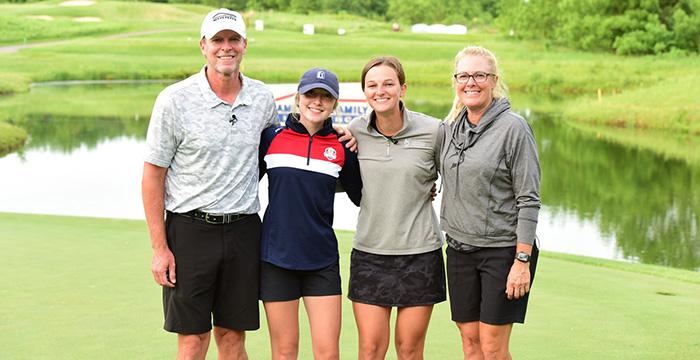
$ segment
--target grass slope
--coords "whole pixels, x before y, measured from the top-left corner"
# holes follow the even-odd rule
[[[700,84],[696,75],[700,70],[698,56],[675,58],[669,56],[623,57],[601,53],[589,53],[551,46],[539,41],[518,41],[479,28],[464,36],[399,33],[390,32],[390,24],[345,14],[327,15],[303,15],[268,12],[250,13],[246,15],[250,26],[248,51],[243,67],[246,74],[269,83],[297,81],[300,73],[312,66],[324,66],[336,71],[342,81],[358,81],[361,67],[371,56],[391,54],[401,58],[408,75],[409,92],[406,98],[410,106],[417,103],[439,110],[452,103],[451,76],[454,54],[466,45],[477,44],[490,48],[498,55],[505,81],[516,94],[528,93],[530,110],[564,112],[565,118],[587,125],[605,126],[605,136],[616,141],[657,151],[669,147],[682,150],[665,151],[675,157],[692,158],[691,151],[675,138],[677,134],[695,136],[700,133],[700,120],[697,115]],[[181,79],[197,71],[204,64],[197,48],[199,22],[210,7],[196,5],[101,1],[90,7],[63,7],[56,1],[26,4],[0,4],[0,44],[17,44],[25,41],[68,40],[55,45],[24,49],[17,53],[0,54],[0,94],[28,92],[30,82],[87,79]],[[662,131],[659,138],[670,139],[663,142],[622,134],[614,129],[621,128]],[[318,34],[313,36],[301,35],[301,25],[310,22],[317,25]],[[117,33],[164,30],[165,32],[127,37],[113,37]],[[86,16],[103,18],[100,23],[79,23],[72,19]],[[252,22],[258,19],[266,21],[265,32],[253,31]],[[348,31],[346,36],[335,36],[335,30],[341,27]],[[38,20],[35,16],[54,16],[54,21]],[[604,95],[602,102],[595,98],[599,89]]]
[[[3,334],[2,357],[10,359],[158,359],[174,357],[175,337],[162,331],[160,292],[150,276],[150,250],[145,223],[140,221],[97,219],[0,213],[0,260],[3,275],[0,279],[0,330]],[[541,259],[533,291],[526,325],[516,325],[512,339],[512,352],[517,359],[695,359],[699,353],[700,307],[700,274],[681,270],[668,271],[660,268],[555,254],[544,253]],[[436,306],[426,344],[426,359],[455,359],[461,357],[458,332],[449,318],[449,306],[445,303]],[[342,358],[354,358],[357,341],[350,303],[346,300],[343,305]],[[270,355],[263,314],[261,318],[263,329],[248,334],[248,349],[251,359],[268,359]],[[344,283],[348,280],[347,271],[352,232],[338,232]],[[300,358],[311,359],[309,335],[304,313],[301,309],[302,339]],[[215,359],[215,347],[212,343],[208,359]],[[395,353],[390,349],[388,359],[395,359]]]
[[[400,33],[391,32],[389,24],[345,14],[329,15],[302,15],[270,12],[254,13],[247,13],[249,23],[261,18],[266,24],[266,32],[256,32],[251,27],[248,59],[253,71],[261,67],[268,76],[258,76],[270,82],[278,78],[295,81],[299,73],[312,65],[309,61],[325,64],[356,81],[366,59],[377,54],[392,54],[401,58],[413,76],[408,80],[424,85],[450,85],[453,55],[465,45],[477,43],[494,50],[499,57],[511,88],[545,94],[594,94],[598,88],[605,90],[645,87],[666,78],[681,78],[689,73],[689,68],[698,68],[694,58],[678,59],[659,57],[642,57],[634,58],[582,52],[549,46],[542,42],[518,41],[478,29],[465,36]],[[96,35],[89,38],[76,38],[69,31],[85,24],[78,23],[66,25],[44,35],[58,39],[74,39],[68,44],[59,44],[47,50],[30,49],[0,58],[0,64],[7,65],[8,73],[28,73],[31,82],[52,79],[78,79],[111,75],[128,78],[168,73],[179,74],[179,58],[184,57],[195,60],[196,69],[202,62],[196,49],[199,21],[209,8],[204,6],[102,1],[91,7],[60,7],[56,1],[20,5],[0,4],[0,12],[21,21],[35,21],[26,17],[56,12],[63,14],[88,15],[104,18],[104,23],[122,27],[127,31],[182,28],[183,32],[152,35],[134,38],[111,38],[108,42]],[[300,31],[303,23],[315,23],[320,34],[314,36],[303,36]],[[29,61],[52,53],[52,68],[47,70],[39,61]],[[0,31],[5,35],[16,27],[0,24]],[[335,35],[335,28],[347,28],[348,34],[342,37]],[[104,68],[102,72],[86,71],[95,65]],[[158,65],[141,69],[148,62]],[[18,43],[3,35],[7,43]],[[191,66],[185,73],[191,73]]]
[[[188,29],[200,21],[204,7],[185,4],[170,5],[146,2],[142,3],[136,3],[109,1],[95,1],[93,5],[87,6],[61,6],[62,0],[43,1],[24,4],[0,4],[0,27],[2,35],[0,39],[0,45],[31,43],[39,41],[60,40],[127,32],[160,29],[165,23],[170,27]],[[96,18],[100,21],[79,21],[81,18]]]
[[[695,92],[688,89],[695,89],[700,82],[700,73],[694,73],[681,78],[669,80],[663,80],[654,85],[647,87],[604,96],[599,99],[589,97],[580,99],[567,107],[563,114],[565,118],[586,124],[633,128],[644,130],[649,129],[667,131],[682,134],[700,135],[700,102]],[[676,110],[669,113],[669,108]]]
[[[21,125],[22,121],[32,114],[50,114],[56,117],[130,117],[137,116],[146,118],[150,115],[156,96],[168,83],[162,83],[127,86],[119,85],[99,85],[68,87],[57,87],[45,86],[33,88],[31,92],[18,96],[9,97],[0,102],[0,120],[11,120]],[[49,97],[52,101],[43,101]]]

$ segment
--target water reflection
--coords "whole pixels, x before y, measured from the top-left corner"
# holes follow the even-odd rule
[[[99,143],[118,138],[126,138],[139,139],[144,138],[148,125],[148,119],[136,117],[125,118],[113,117],[77,117],[57,116],[49,114],[28,114],[26,119],[21,126],[29,133],[30,139],[24,149],[44,149],[57,152],[69,153],[80,148],[94,149]]]
[[[698,217],[700,213],[700,167],[677,160],[670,160],[649,151],[634,149],[606,141],[566,125],[560,119],[522,111],[527,115],[538,140],[543,174],[542,189],[543,207],[538,231],[543,249],[691,269],[700,269],[700,241],[698,237]],[[26,111],[21,117],[21,125],[30,135],[30,141],[22,152],[0,158],[0,211],[143,219],[140,196],[140,178],[145,135],[149,119],[140,108],[151,105],[159,87],[152,87],[131,100],[121,95],[116,97],[125,104],[146,104],[132,106],[114,105],[108,96],[103,97],[104,106],[115,108],[114,115],[78,116],[59,115],[49,111]],[[334,227],[344,229],[354,229],[357,209],[343,195],[338,197]],[[439,117],[448,111],[449,105],[407,101],[409,108]],[[266,195],[261,191],[261,201],[266,204]]]
[[[594,136],[584,134],[551,117],[533,115],[530,120],[539,142],[542,167],[542,199],[555,217],[559,214],[573,214],[582,221],[595,222],[603,235],[614,239],[624,258],[642,262],[697,270],[700,266],[700,242],[698,238],[698,217],[700,213],[700,194],[697,190],[700,180],[700,168],[678,160],[665,159],[651,152],[629,148],[599,140]]]
[[[140,186],[145,141],[124,137],[117,137],[106,141],[102,141],[94,146],[81,145],[71,148],[70,153],[41,146],[26,150],[21,154],[10,154],[0,159],[0,211],[27,213],[139,219],[144,219],[140,195]]]
[[[29,137],[28,142],[20,152],[33,149],[48,149],[53,151],[69,153],[83,146],[93,150],[100,142],[121,137],[144,138],[149,116],[155,98],[165,84],[139,83],[132,85],[105,83],[76,86],[33,86],[28,93],[7,97],[0,97],[0,120],[7,121],[28,131]]]

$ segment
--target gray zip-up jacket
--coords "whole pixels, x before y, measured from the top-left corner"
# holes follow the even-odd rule
[[[441,125],[443,132],[441,138],[441,172],[444,188],[441,211],[441,226],[448,236],[460,242],[479,247],[500,247],[513,246],[519,243],[533,244],[540,205],[539,187],[540,183],[540,169],[535,138],[529,125],[521,116],[511,111],[509,100],[502,98],[493,101],[476,127],[471,128],[467,122],[465,110],[452,124],[443,121]]]

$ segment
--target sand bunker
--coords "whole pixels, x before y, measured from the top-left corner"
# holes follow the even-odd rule
[[[73,20],[73,21],[78,22],[101,22],[102,20],[101,18],[97,17],[75,17]]]
[[[27,16],[28,19],[40,20],[47,21],[52,21],[55,19],[51,16],[47,15],[30,15],[32,16]]]
[[[68,1],[65,1],[59,4],[59,6],[91,6],[95,4],[95,1],[89,0],[72,0]]]

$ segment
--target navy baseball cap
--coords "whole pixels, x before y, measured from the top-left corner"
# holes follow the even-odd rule
[[[312,68],[304,73],[301,77],[299,82],[298,89],[298,94],[304,94],[309,91],[316,88],[321,88],[329,92],[335,99],[339,99],[339,85],[337,77],[333,72],[323,68]]]

